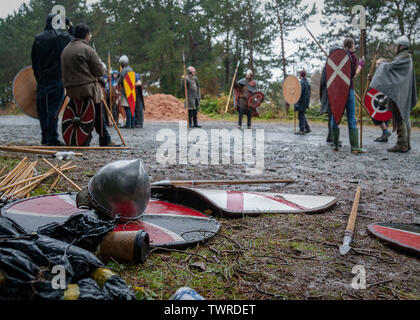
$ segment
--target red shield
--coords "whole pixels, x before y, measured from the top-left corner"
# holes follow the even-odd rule
[[[85,99],[71,99],[64,111],[62,121],[62,133],[64,142],[69,146],[83,146],[87,140],[94,126],[95,112],[95,108],[92,99],[87,98]]]
[[[253,94],[250,95],[247,100],[247,106],[252,109],[253,115],[254,116],[258,117],[259,116],[259,112],[258,107],[260,106],[264,99],[264,95],[262,92],[258,92],[258,91]]]
[[[364,101],[365,107],[368,112],[373,119],[380,121],[389,121],[392,117],[392,111],[390,111],[386,102],[386,96],[382,93],[373,88],[371,88],[367,93]]]
[[[342,115],[343,115],[350,88],[351,80],[351,63],[350,58],[346,51],[342,49],[337,49],[331,53],[327,60],[326,69],[326,74],[328,97],[332,114],[336,123],[340,123]]]

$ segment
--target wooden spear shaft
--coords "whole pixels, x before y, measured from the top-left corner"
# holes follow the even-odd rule
[[[102,99],[103,103],[104,103],[105,109],[107,113],[109,118],[111,119],[114,126],[124,146],[126,146],[126,144],[122,135],[119,129],[118,130],[118,126],[115,121],[115,120],[112,115],[111,111],[110,111],[105,99]]]
[[[185,104],[186,108],[187,124],[188,128],[189,126],[189,112],[188,105],[189,107],[188,100],[188,96],[187,79],[186,64],[185,55],[183,51],[183,66],[184,82],[184,86]]]
[[[44,158],[41,159],[46,163],[65,179],[74,187],[79,191],[83,190],[82,189],[82,188],[75,183],[69,178],[65,175],[58,169],[47,160]]]
[[[360,148],[362,148],[363,144],[363,101],[359,101],[360,105]],[[365,53],[365,43],[366,29],[361,29],[361,53],[362,59],[364,59]],[[363,69],[362,67],[360,74],[360,91],[362,95],[362,98],[364,98],[364,91],[363,93],[364,87],[364,82]]]
[[[16,172],[23,166],[25,162],[28,158],[29,157],[25,157],[8,175],[4,178],[0,184],[0,187],[5,186],[13,177]]]
[[[129,150],[132,148],[130,147],[119,147],[115,146],[111,147],[104,146],[106,147],[93,147],[73,146],[15,146],[19,148],[39,149],[50,150],[48,149],[61,150]]]
[[[16,146],[0,146],[0,150],[5,151],[13,152],[28,153],[32,154],[55,155],[57,154],[57,151],[48,150],[40,149],[33,149],[24,147]],[[80,153],[74,153],[74,155],[78,157],[82,157],[84,155]]]
[[[240,63],[239,61],[238,61],[234,74],[230,90],[228,98],[224,112],[225,113],[227,113],[228,108],[230,100],[233,90],[233,89],[237,74]]]
[[[182,180],[176,181],[171,181],[169,180],[159,181],[151,184],[153,185],[172,186],[181,186],[186,185],[190,186],[199,185],[233,185],[256,184],[263,184],[286,183],[291,183],[295,181],[292,179],[279,179],[275,180],[215,180],[183,181]]]

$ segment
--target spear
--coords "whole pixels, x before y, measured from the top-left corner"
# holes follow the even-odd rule
[[[198,181],[190,180],[180,180],[176,181],[166,180],[155,182],[150,185],[154,186],[186,186],[209,185],[237,185],[264,184],[287,183],[292,183],[295,181],[292,179],[274,179],[270,180],[196,180]]]
[[[306,26],[304,23],[305,30],[306,29],[316,43],[326,56],[328,57],[328,54],[327,53],[322,47],[315,37]]]
[[[361,190],[360,186],[357,187],[357,188],[355,197],[352,208],[347,225],[346,230],[344,234],[343,243],[339,248],[340,254],[343,255],[347,254],[351,249],[350,245],[353,239],[355,225],[357,212],[359,203]]]
[[[187,111],[187,124],[189,127],[189,121],[188,104],[188,99],[187,84],[187,80],[186,65],[186,61],[184,51],[183,51],[182,55],[183,59],[183,63],[184,85],[184,90],[185,100],[185,104]]]
[[[226,113],[228,109],[228,107],[232,93],[233,89],[237,74],[240,63],[240,61],[238,61],[237,64],[232,81],[232,83],[229,94],[225,109],[224,113]]]

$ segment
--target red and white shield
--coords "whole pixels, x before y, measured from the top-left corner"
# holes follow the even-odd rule
[[[95,113],[95,108],[92,99],[88,98],[83,99],[71,99],[69,103],[65,109],[63,114],[62,125],[62,131],[63,139],[66,145],[71,146],[83,146],[88,139],[90,134],[94,127]]]
[[[364,101],[365,107],[368,112],[373,119],[380,121],[389,121],[392,117],[392,111],[389,109],[387,104],[382,102],[386,99],[386,95],[373,88],[371,88],[367,93]]]
[[[340,123],[349,93],[351,81],[351,62],[348,53],[343,49],[337,49],[331,53],[327,60],[326,67],[326,76],[328,97],[332,114],[336,123]]]

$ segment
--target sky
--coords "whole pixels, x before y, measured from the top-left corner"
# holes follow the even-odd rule
[[[310,4],[309,9],[312,7],[313,3],[316,3],[318,10],[318,14],[311,18],[307,25],[316,38],[321,32],[321,27],[320,23],[321,17],[321,10],[324,5],[324,0],[305,0],[302,2]],[[298,47],[293,41],[294,38],[306,37],[309,41],[313,41],[307,32],[304,27],[300,27],[291,33],[285,43],[286,56],[290,55],[297,51]],[[11,14],[16,10],[17,10],[22,3],[29,3],[30,0],[0,0],[0,18],[4,18]],[[282,76],[282,72],[279,67],[272,70],[273,76],[272,81]],[[280,41],[279,39],[274,42],[274,53],[280,55]],[[316,68],[321,68],[321,60],[310,61],[318,67]],[[295,72],[300,68],[305,68],[305,65],[299,63],[295,65]],[[96,0],[87,0],[87,4],[91,4],[98,1]],[[289,74],[294,70],[291,66],[287,71]],[[321,58],[325,58],[320,54]],[[59,5],[59,0],[57,2]]]

